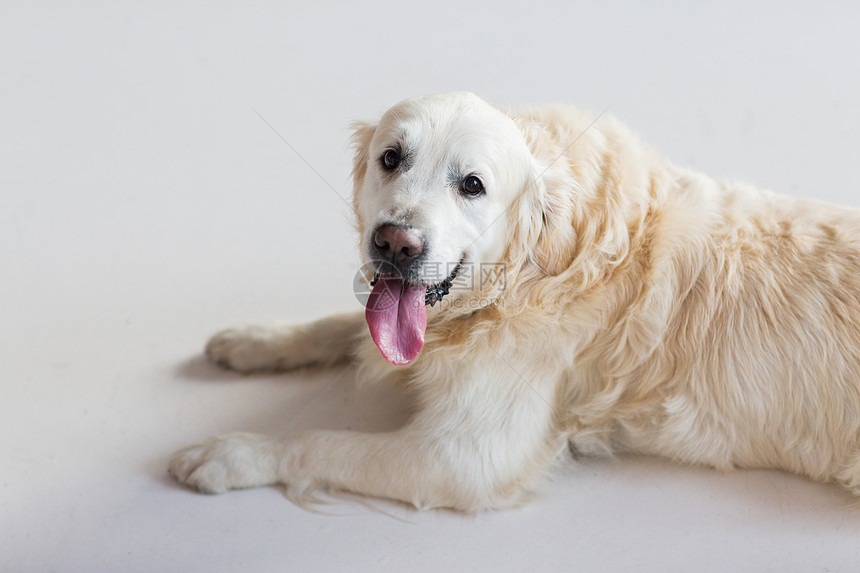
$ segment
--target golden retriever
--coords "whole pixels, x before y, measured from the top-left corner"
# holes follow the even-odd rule
[[[404,501],[419,508],[446,507],[469,511],[520,504],[566,448],[576,452],[636,452],[720,468],[779,468],[860,491],[860,211],[760,191],[748,185],[718,181],[662,160],[614,119],[593,117],[567,106],[536,107],[508,114],[470,93],[446,93],[407,100],[393,107],[377,122],[356,124],[354,139],[354,209],[371,290],[364,313],[336,316],[302,327],[241,326],[215,335],[206,348],[211,360],[243,373],[351,361],[360,381],[398,383],[413,396],[416,410],[409,424],[393,432],[312,431],[279,437],[237,433],[211,438],[174,454],[169,471],[178,481],[209,494],[282,482],[298,500],[315,488],[331,488]]]

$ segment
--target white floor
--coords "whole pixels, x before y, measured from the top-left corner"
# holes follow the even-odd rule
[[[209,333],[237,322],[278,318],[300,321],[358,307],[350,289],[357,259],[346,203],[349,192],[348,122],[376,114],[406,96],[450,89],[471,89],[504,106],[565,100],[619,116],[675,162],[789,193],[860,205],[860,35],[857,3],[703,7],[696,3],[591,7],[569,3],[519,5],[425,4],[419,11],[402,4],[358,3],[334,7],[180,2],[138,3],[4,3],[0,11],[0,525],[0,570],[13,572],[266,571],[860,571],[860,512],[839,489],[773,471],[718,473],[642,459],[579,463],[558,472],[540,498],[522,510],[465,516],[442,512],[417,513],[383,502],[334,501],[322,516],[296,508],[274,487],[210,498],[179,488],[165,476],[169,453],[190,441],[236,429],[271,432],[313,427],[387,428],[403,421],[403,403],[388,389],[356,394],[349,370],[241,378],[206,365],[198,355]]]

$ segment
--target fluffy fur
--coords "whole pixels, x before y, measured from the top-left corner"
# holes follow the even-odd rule
[[[365,258],[372,228],[391,220],[420,229],[428,238],[428,264],[455,262],[463,253],[468,263],[504,262],[505,282],[459,289],[429,312],[425,348],[409,366],[388,365],[369,338],[362,313],[331,318],[303,327],[240,327],[217,334],[206,348],[210,358],[242,373],[351,360],[361,380],[400,384],[415,396],[416,413],[406,427],[387,433],[312,431],[276,438],[241,433],[215,437],[176,453],[169,467],[176,479],[206,493],[283,482],[296,494],[322,486],[405,501],[419,507],[448,507],[468,511],[519,504],[569,443],[578,451],[630,451],[719,468],[779,468],[860,490],[860,211],[785,197],[741,184],[722,182],[668,163],[643,146],[633,134],[611,118],[595,118],[566,106],[539,107],[506,114],[472,94],[452,93],[409,100],[394,107],[379,121],[355,126],[355,210]],[[378,156],[395,141],[412,152],[410,171],[391,178],[379,171]],[[445,181],[451,169],[482,174],[487,196],[466,199]]]

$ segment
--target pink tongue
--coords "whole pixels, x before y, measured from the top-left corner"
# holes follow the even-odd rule
[[[398,278],[389,278],[381,277],[375,285],[367,301],[365,317],[372,337],[386,359],[393,364],[402,365],[410,363],[419,353],[423,346],[426,323],[425,295],[426,287],[407,284]]]

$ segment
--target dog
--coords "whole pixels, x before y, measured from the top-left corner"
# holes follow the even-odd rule
[[[474,94],[455,92],[422,97],[398,103],[377,121],[354,125],[353,205],[368,279],[373,285],[364,312],[331,317],[305,326],[242,326],[217,333],[205,348],[210,360],[239,372],[286,370],[312,365],[352,364],[359,381],[392,383],[409,391],[416,408],[409,423],[393,432],[310,431],[279,437],[237,433],[211,438],[175,453],[168,470],[180,482],[207,494],[280,483],[299,500],[322,488],[402,501],[420,508],[451,508],[467,512],[521,505],[566,450],[577,453],[633,452],[719,468],[779,468],[860,493],[860,211],[761,191],[745,184],[719,181],[664,161],[618,121],[559,105],[504,112]],[[496,278],[482,281],[485,268],[492,268]]]

